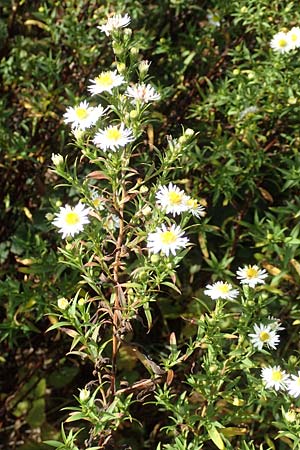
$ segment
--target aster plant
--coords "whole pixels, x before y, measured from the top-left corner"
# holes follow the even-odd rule
[[[77,406],[68,407],[67,424],[79,421],[87,422],[85,446],[89,448],[116,448],[122,426],[131,427],[134,420],[134,404],[140,401],[141,409],[145,407],[144,398],[150,396],[149,404],[165,415],[166,426],[162,428],[157,450],[206,448],[207,443],[221,449],[230,448],[233,439],[246,449],[249,418],[257,418],[257,403],[273,399],[275,410],[299,395],[299,372],[274,354],[280,351],[282,326],[280,320],[269,315],[269,299],[268,271],[257,264],[243,264],[234,273],[229,268],[235,258],[225,255],[221,262],[208,250],[205,231],[214,229],[208,225],[206,201],[191,192],[189,180],[175,180],[174,166],[186,163],[186,155],[195,144],[197,134],[191,129],[183,130],[178,138],[168,137],[156,147],[153,137],[155,118],[151,111],[164,97],[164,90],[155,86],[149,74],[151,64],[139,55],[129,15],[115,14],[97,28],[112,44],[115,61],[110,71],[105,68],[90,79],[85,91],[90,97],[66,108],[63,119],[73,134],[72,156],[76,155],[74,165],[69,165],[70,156],[52,155],[53,170],[70,190],[74,201],[57,207],[50,224],[61,235],[60,254],[62,263],[82,274],[80,281],[68,298],[58,298],[50,331],[59,329],[73,339],[68,354],[91,362],[94,376],[86,385],[78,388]],[[186,338],[178,343],[175,331],[169,330],[163,351],[157,352],[152,360],[142,346],[160,316],[164,322],[173,317],[170,306],[173,299],[179,302],[184,298],[177,270],[198,244],[213,276],[199,282],[199,288],[187,314],[180,317],[188,326],[181,331]],[[275,35],[269,46],[282,54],[298,47],[298,29],[292,28],[290,32]],[[122,369],[129,359],[134,366],[141,364],[146,375],[139,379],[127,380]],[[207,20],[211,28],[221,28],[222,20],[217,12],[208,12]],[[75,435],[63,432],[64,442],[48,441],[49,445],[60,448],[70,439],[75,446]],[[240,120],[257,111],[255,106],[240,112]],[[163,313],[165,297],[169,303],[166,318]],[[190,271],[191,280],[199,268],[196,264]]]

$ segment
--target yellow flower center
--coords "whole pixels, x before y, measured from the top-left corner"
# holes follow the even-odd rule
[[[118,141],[121,137],[122,135],[120,131],[116,128],[112,128],[108,130],[107,131],[106,136],[108,140],[113,141]]]
[[[86,119],[88,116],[88,111],[84,108],[76,108],[75,112],[77,116],[80,120]]]
[[[79,216],[76,212],[72,211],[71,211],[66,214],[65,219],[66,224],[72,226],[72,225],[76,225],[80,220],[80,218]]]
[[[176,192],[177,191],[170,191],[168,195],[170,203],[174,205],[176,205],[180,204],[182,200],[182,196],[181,194]]]
[[[282,38],[282,40],[281,38],[278,42],[279,47],[283,48],[287,46],[287,40]]]
[[[228,284],[222,284],[218,286],[218,289],[220,292],[225,294],[229,292],[230,288]]]
[[[98,76],[95,80],[97,85],[108,87],[112,85],[113,84],[113,80],[111,75],[108,71],[108,73],[104,73]]]
[[[281,371],[275,370],[272,373],[272,381],[278,382],[282,380],[283,377]]]
[[[268,332],[264,331],[262,331],[259,336],[260,340],[263,342],[265,342],[269,340],[270,336]]]
[[[298,377],[296,382],[299,387],[300,385],[300,377]]]
[[[253,278],[257,277],[258,273],[258,270],[253,267],[248,267],[246,271],[246,277],[249,278]]]
[[[191,209],[196,209],[198,206],[197,200],[193,199],[188,199],[186,203],[188,207],[193,208]]]
[[[101,202],[101,200],[99,196],[97,199],[96,197],[93,201],[93,205],[97,208],[100,206]]]
[[[172,231],[164,231],[163,233],[162,231],[160,238],[162,243],[168,245],[173,243],[176,242],[177,238],[176,234]]]
[[[292,33],[291,36],[290,35],[292,41],[295,42],[297,41],[297,34],[296,33]]]

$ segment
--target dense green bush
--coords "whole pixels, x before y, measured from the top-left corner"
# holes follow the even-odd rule
[[[1,415],[0,448],[28,450],[56,448],[63,450],[96,448],[131,449],[286,449],[299,447],[299,399],[288,389],[270,389],[260,370],[280,366],[279,372],[300,375],[299,340],[300,309],[298,305],[300,273],[299,226],[299,73],[299,48],[281,52],[269,45],[276,33],[300,26],[300,13],[297,2],[256,0],[223,2],[183,0],[105,2],[75,1],[3,1],[0,7],[0,58],[1,92],[0,108],[1,178],[1,317]],[[111,107],[88,131],[73,133],[64,120],[66,111],[87,99],[94,106]],[[192,199],[199,214],[167,215],[157,198],[159,190],[171,182]],[[150,235],[163,224],[180,226],[189,240],[170,255],[152,251]],[[89,209],[88,222],[76,236],[61,237],[54,223],[65,205],[83,205]],[[133,141],[113,152],[93,143],[96,131],[122,122],[132,131]],[[89,96],[87,87],[96,76],[109,69],[124,77],[124,84],[99,96]],[[127,86],[139,82],[152,83],[161,101],[140,103],[125,95]],[[235,272],[246,265],[257,265],[269,277],[256,287],[240,285]],[[270,334],[280,332],[280,343],[259,349],[250,336],[256,324],[264,324]],[[107,35],[98,29],[115,13],[131,16],[128,26]],[[209,286],[221,280],[240,292],[216,301],[209,297]],[[147,59],[152,64],[142,72],[141,63]]]

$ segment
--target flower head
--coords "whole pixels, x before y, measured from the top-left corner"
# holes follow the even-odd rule
[[[160,96],[150,84],[140,83],[142,84],[136,84],[127,88],[125,95],[132,98],[134,102],[148,103],[152,101],[156,101],[160,99]]]
[[[204,294],[210,297],[214,300],[216,300],[220,298],[224,299],[228,299],[231,300],[236,298],[239,294],[239,293],[238,289],[233,289],[232,285],[227,282],[219,281],[217,282],[206,286],[206,290],[204,290]]]
[[[268,275],[265,269],[258,269],[260,268],[256,265],[246,265],[242,268],[238,268],[237,273],[237,279],[239,279],[241,284],[246,284],[253,288],[258,284],[264,284],[265,282],[264,280]]]
[[[300,27],[293,27],[287,34],[287,38],[289,43],[290,49],[300,48]]]
[[[197,200],[188,197],[186,201],[186,205],[189,212],[194,216],[198,218],[203,217],[206,215],[205,208],[197,202]]]
[[[96,123],[99,118],[103,115],[105,111],[102,106],[93,107],[89,105],[88,101],[82,101],[78,106],[74,107],[68,107],[66,112],[64,115],[64,122],[72,124],[72,128],[83,130],[90,127]]]
[[[113,16],[108,18],[107,22],[104,25],[96,27],[99,29],[103,32],[108,36],[114,31],[118,30],[119,28],[123,28],[129,25],[129,24],[131,20],[130,16],[126,13],[123,17],[121,14],[116,14]]]
[[[289,377],[286,373],[286,372],[282,370],[280,366],[276,366],[272,367],[270,366],[262,369],[261,374],[264,383],[266,388],[271,389],[269,388],[274,388],[276,391],[281,390],[285,390],[287,386],[287,384]]]
[[[103,130],[98,131],[94,138],[93,143],[104,151],[108,150],[115,151],[120,148],[133,141],[134,139],[131,129],[125,127],[124,123],[121,123],[120,126],[110,126]]]
[[[174,216],[184,211],[188,211],[188,207],[186,202],[188,198],[184,191],[180,190],[178,186],[169,183],[169,186],[163,186],[157,191],[156,196],[157,203],[162,206],[163,209],[165,209],[167,214],[170,213]]]
[[[297,375],[290,375],[290,377],[288,381],[287,382],[287,389],[289,394],[294,397],[299,397],[300,395],[300,372],[299,370]]]
[[[219,27],[221,24],[221,19],[220,15],[216,12],[209,11],[207,15],[207,19],[209,24],[215,27]]]
[[[55,167],[59,167],[59,166],[63,165],[64,161],[64,159],[62,155],[60,154],[56,154],[52,153],[51,158],[52,162]]]
[[[57,300],[57,305],[59,309],[63,310],[67,309],[69,305],[69,301],[66,298],[62,297]]]
[[[56,212],[56,217],[52,222],[55,226],[59,228],[59,232],[62,233],[62,238],[69,236],[73,236],[79,232],[83,230],[85,224],[89,223],[89,219],[88,216],[90,209],[85,207],[80,201],[74,208],[68,205],[62,206],[57,214]]]
[[[273,330],[271,325],[258,324],[260,325],[256,324],[254,326],[254,333],[249,334],[250,341],[252,342],[253,346],[257,348],[258,350],[262,350],[263,346],[265,345],[269,348],[276,349],[279,343],[280,339],[278,335],[274,329]]]
[[[281,324],[280,320],[272,316],[268,316],[267,320],[269,321],[268,325],[270,326],[272,330],[277,331],[283,330],[285,329]]]
[[[89,80],[92,84],[88,86],[88,90],[91,95],[94,95],[99,94],[105,91],[112,93],[112,89],[119,86],[123,84],[125,80],[123,76],[118,74],[116,70],[114,71],[107,71],[100,73],[96,78]]]
[[[289,51],[291,48],[290,39],[286,33],[282,31],[277,33],[273,36],[273,37],[270,43],[270,47],[275,51],[280,53],[284,53]]]
[[[147,246],[151,252],[156,253],[160,252],[167,256],[171,253],[175,256],[178,249],[186,247],[188,241],[188,237],[184,237],[184,233],[179,226],[174,224],[169,227],[168,228],[164,223],[160,228],[158,227],[155,232],[149,233],[147,241]]]

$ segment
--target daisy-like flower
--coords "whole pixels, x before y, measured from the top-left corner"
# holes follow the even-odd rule
[[[216,12],[214,12],[210,11],[209,13],[208,11],[207,17],[208,23],[213,26],[218,27],[221,25],[221,20],[220,15]]]
[[[95,124],[100,117],[104,114],[105,110],[101,105],[96,107],[91,107],[87,101],[82,101],[78,106],[74,107],[68,107],[66,112],[64,115],[64,121],[67,123],[71,123],[73,128],[81,130],[85,130]]]
[[[290,375],[290,377],[288,381],[287,382],[287,389],[289,394],[294,397],[299,397],[300,395],[300,372],[299,370],[297,375]]]
[[[217,282],[206,286],[206,290],[204,290],[204,294],[210,297],[214,300],[216,300],[220,298],[224,299],[228,299],[230,300],[234,299],[239,295],[239,291],[238,289],[234,289],[232,285],[227,282],[219,281]]]
[[[80,202],[74,207],[67,205],[61,207],[55,218],[52,223],[58,228],[60,233],[62,233],[62,238],[66,238],[68,236],[73,236],[83,230],[85,224],[89,223],[89,219],[88,216],[90,209],[86,207]]]
[[[264,284],[265,282],[264,280],[268,275],[265,269],[258,269],[260,268],[256,265],[246,265],[242,268],[238,268],[237,273],[236,271],[237,277],[237,279],[239,279],[241,284],[246,284],[253,288],[258,284]]]
[[[103,130],[98,131],[93,139],[93,143],[104,151],[108,150],[115,151],[120,148],[133,141],[134,139],[131,129],[125,127],[124,123],[121,123],[120,126],[110,126]]]
[[[129,25],[129,24],[131,20],[130,16],[126,13],[123,17],[121,14],[116,14],[113,16],[108,18],[107,22],[104,25],[96,27],[99,29],[103,32],[108,36],[114,31],[118,30],[119,28],[123,28]]]
[[[184,211],[188,210],[187,202],[188,198],[184,191],[180,190],[178,186],[169,183],[169,186],[163,186],[157,191],[156,196],[157,203],[165,209],[167,214],[170,213],[174,216]]]
[[[288,37],[287,33],[286,33],[282,31],[277,33],[273,36],[273,37],[270,43],[270,47],[275,51],[280,53],[284,53],[289,51],[291,48],[290,40]]]
[[[249,334],[250,341],[252,342],[253,346],[257,348],[258,350],[262,350],[263,346],[265,345],[269,348],[276,349],[279,343],[280,339],[278,335],[274,329],[273,330],[271,325],[258,324],[254,324],[254,333]]]
[[[203,217],[206,215],[205,208],[197,202],[197,200],[188,197],[186,201],[186,205],[189,212],[194,216],[198,218]]]
[[[168,257],[170,253],[175,256],[178,249],[186,247],[188,242],[188,238],[184,236],[184,232],[182,231],[180,227],[174,224],[168,227],[164,223],[162,226],[157,228],[155,232],[149,233],[147,241],[147,246],[150,252],[157,253],[161,252]]]
[[[300,27],[293,27],[287,34],[287,38],[291,49],[299,48],[300,46]]]
[[[273,388],[277,391],[286,389],[289,377],[284,370],[282,370],[280,366],[276,366],[272,367],[270,366],[262,369],[261,374],[264,383],[266,388],[270,389]]]
[[[94,95],[99,94],[105,91],[111,93],[112,93],[112,89],[119,86],[123,84],[125,80],[123,76],[118,74],[116,70],[114,71],[107,71],[103,72],[98,76],[94,79],[90,79],[91,85],[88,86],[88,90],[91,95]]]
[[[269,321],[269,324],[268,324],[271,328],[273,330],[276,332],[277,331],[283,330],[285,329],[281,324],[280,320],[272,316],[268,316],[267,320]]]
[[[148,103],[152,101],[156,101],[160,99],[160,96],[150,84],[140,83],[142,84],[136,84],[132,86],[128,87],[125,93],[126,96],[133,98],[133,102],[137,102],[138,101],[142,103]]]

